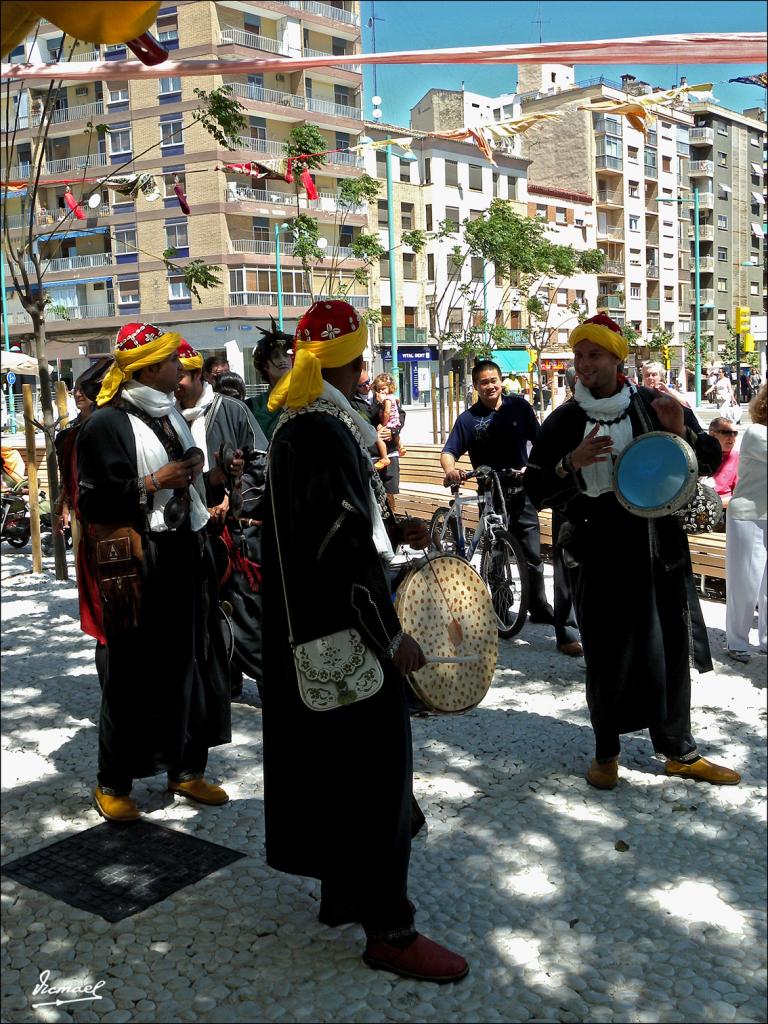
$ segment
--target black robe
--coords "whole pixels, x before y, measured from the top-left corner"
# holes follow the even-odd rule
[[[131,526],[141,535],[144,558],[140,564],[141,608],[138,626],[126,628],[104,617],[109,660],[103,686],[100,725],[100,776],[103,766],[124,778],[138,778],[181,767],[190,744],[199,750],[231,741],[230,694],[224,639],[217,613],[216,579],[210,547],[204,530],[194,532],[187,528],[163,532],[149,532],[139,498],[136,444],[128,413],[107,406],[93,413],[82,427],[78,440],[80,512],[88,530],[91,526]]]
[[[230,620],[234,638],[232,661],[235,668],[260,684],[262,672],[262,647],[261,596],[255,576],[250,579],[238,570],[238,560],[231,558],[222,539],[214,532],[211,538],[220,571],[230,560],[232,570],[220,591],[220,598],[228,602],[232,609]],[[206,427],[206,442],[209,466],[214,466],[221,444],[227,442],[236,448],[266,453],[268,440],[246,405],[240,400],[219,394],[215,399],[216,407]],[[243,518],[261,519],[266,456],[250,460],[242,478]],[[247,560],[257,566],[261,565],[261,526],[244,526],[239,530],[230,530],[234,543],[239,546]],[[205,481],[208,508],[218,505],[224,498],[224,485],[211,486],[206,472]]]
[[[696,662],[701,671],[712,668],[701,611],[693,584],[687,536],[673,515],[650,520],[630,514],[610,492],[593,499],[584,494],[581,473],[560,478],[554,470],[559,461],[581,443],[585,434],[586,414],[573,399],[546,417],[533,448],[525,476],[525,489],[537,508],[563,509],[569,539],[561,535],[563,546],[577,564],[571,570],[573,595],[587,666],[587,699],[595,731],[622,733],[651,727],[669,755],[691,752],[676,749],[680,739],[690,733],[690,659],[694,652],[693,633],[697,633]],[[719,442],[702,431],[692,411],[685,409],[685,425],[696,433],[695,450],[701,475],[710,475],[721,461]],[[657,393],[640,387],[636,401],[641,401],[655,430],[661,429],[651,404]],[[634,437],[644,432],[634,403],[629,413]],[[658,730],[669,728],[680,735],[658,737]]]
[[[263,557],[264,663],[263,710],[266,847],[268,864],[282,871],[324,879],[355,902],[378,902],[381,920],[389,927],[393,907],[404,899],[410,850],[412,783],[411,733],[402,680],[389,660],[383,660],[385,683],[375,696],[337,709],[317,713],[301,702],[292,658],[283,584],[287,593],[295,642],[299,643],[347,628],[354,627],[379,656],[401,630],[381,561],[372,541],[372,517],[368,498],[371,464],[347,428],[330,414],[309,412],[297,415],[273,434],[264,518]],[[279,532],[283,574],[276,545],[275,524]]]

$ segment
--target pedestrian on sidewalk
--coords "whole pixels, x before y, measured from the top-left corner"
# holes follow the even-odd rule
[[[253,365],[260,377],[268,386],[268,391],[248,398],[246,404],[268,440],[270,440],[280,412],[270,412],[268,408],[269,397],[276,384],[291,369],[293,338],[279,329],[271,317],[271,330],[267,331],[263,328],[257,325],[263,335],[253,350]]]
[[[612,456],[619,455],[636,436],[651,429],[668,431],[686,439],[696,452],[700,473],[711,474],[720,462],[720,450],[716,440],[702,431],[692,412],[672,397],[629,385],[621,370],[629,348],[619,325],[602,313],[577,326],[568,341],[575,354],[575,398],[554,411],[543,424],[523,482],[536,507],[563,508],[566,518],[559,537],[571,570],[572,587],[587,668],[587,699],[595,740],[595,756],[585,778],[599,789],[612,789],[617,785],[621,734],[649,727],[655,750],[666,757],[665,773],[721,784],[738,784],[739,773],[710,763],[700,755],[690,730],[690,658],[694,618],[702,618],[693,588],[687,536],[673,514],[650,520],[631,514],[617,500],[612,481]],[[701,670],[711,669],[711,659],[695,648]],[[626,561],[620,553],[632,553]]]
[[[400,629],[383,564],[393,558],[393,542],[429,543],[425,524],[396,525],[367,451],[376,437],[374,428],[353,410],[349,400],[360,377],[368,330],[354,308],[339,299],[315,302],[298,324],[294,370],[275,385],[269,409],[283,412],[271,440],[263,541],[264,617],[264,800],[267,861],[276,870],[321,879],[320,922],[332,926],[358,921],[366,932],[365,962],[372,967],[427,981],[456,981],[468,972],[467,961],[416,932],[407,889],[412,829],[412,746],[404,676],[425,664],[420,646]],[[338,648],[343,641],[351,655],[341,671],[355,671],[366,649],[374,654],[384,674],[379,689],[373,688],[321,711],[307,705],[312,692],[300,694],[294,647]]]
[[[739,662],[749,662],[749,636],[756,604],[758,608],[758,645],[762,655],[768,651],[768,628],[766,610],[766,566],[768,470],[768,385],[764,384],[749,406],[751,424],[744,433],[740,452],[738,481],[728,508],[726,531],[726,564],[727,586],[726,632],[728,656]]]
[[[98,410],[84,423],[78,442],[80,506],[98,575],[107,645],[107,659],[99,722],[98,785],[95,792],[96,809],[109,821],[129,822],[141,816],[131,794],[133,779],[168,772],[168,790],[202,804],[221,804],[229,800],[226,791],[204,779],[209,747],[231,741],[230,699],[225,642],[217,612],[217,583],[212,553],[204,529],[209,518],[202,479],[203,456],[172,399],[182,369],[177,352],[181,336],[147,324],[126,324],[118,334],[113,364],[97,396]]]

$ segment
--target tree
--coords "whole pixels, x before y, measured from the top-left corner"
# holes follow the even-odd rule
[[[46,352],[46,313],[53,301],[45,289],[45,275],[52,252],[44,260],[38,252],[41,242],[53,247],[55,253],[64,240],[74,215],[73,208],[44,235],[35,236],[39,189],[46,186],[41,181],[46,144],[62,86],[51,80],[43,105],[37,130],[31,142],[32,153],[25,195],[21,199],[22,211],[20,232],[11,228],[6,203],[2,215],[2,244],[14,288],[25,311],[31,319],[35,353],[37,359],[42,423],[37,425],[43,430],[46,446],[46,461],[51,503],[55,504],[59,495],[59,480],[54,438],[58,420],[54,415],[50,377]],[[194,90],[199,102],[184,130],[198,123],[223,147],[234,148],[234,138],[244,130],[246,123],[241,106],[232,96],[229,86],[223,86],[209,92],[201,89]],[[86,128],[87,142],[86,158],[80,183],[81,201],[85,202],[104,187],[105,181],[125,173],[129,166],[161,145],[160,141],[133,156],[98,182],[88,182],[88,160],[98,142],[109,130],[108,126],[89,123]],[[221,283],[216,276],[219,267],[207,266],[202,260],[193,260],[182,266],[171,263],[172,256],[168,252],[162,256],[166,266],[182,275],[190,291],[200,300],[199,290]],[[5,109],[5,166],[10,165],[20,125],[20,105],[16,106],[15,115],[9,102]],[[55,571],[58,579],[67,579],[66,554],[63,537],[54,536]],[[62,60],[66,35],[60,45],[57,60]],[[72,40],[69,52],[70,58],[77,42]]]

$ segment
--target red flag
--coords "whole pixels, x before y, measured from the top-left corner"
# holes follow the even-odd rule
[[[189,215],[191,211],[185,194],[182,188],[181,184],[177,183],[174,187],[174,193],[176,194],[181,210],[187,215]]]
[[[70,190],[66,190],[64,196],[64,200],[67,206],[74,214],[77,219],[85,219],[85,214],[73,195]]]
[[[316,200],[319,196],[314,181],[307,167],[300,173],[300,180],[306,191],[307,197],[310,200]]]

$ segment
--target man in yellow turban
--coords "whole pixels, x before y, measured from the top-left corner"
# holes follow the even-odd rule
[[[693,413],[670,396],[631,385],[621,370],[629,349],[620,326],[601,313],[578,326],[570,336],[576,375],[574,398],[547,416],[532,450],[525,478],[525,489],[537,507],[551,507],[564,513],[558,539],[569,569],[587,668],[587,699],[595,740],[595,756],[585,776],[589,784],[603,790],[617,786],[621,733],[649,728],[654,750],[665,757],[666,775],[700,779],[715,784],[737,784],[740,774],[702,758],[692,737],[690,721],[690,657],[703,672],[713,667],[693,581],[687,538],[673,514],[650,520],[630,512],[616,499],[611,461],[638,436],[649,431],[665,431],[685,439],[693,447],[701,474],[710,475],[720,463],[719,445],[701,429]]]
[[[270,442],[268,487],[263,534],[264,683],[263,706],[266,850],[268,863],[276,869],[321,879],[320,921],[330,926],[360,921],[368,937],[363,960],[371,967],[431,981],[456,981],[468,971],[466,960],[417,933],[407,887],[412,828],[424,822],[413,800],[410,720],[402,678],[425,663],[420,646],[401,629],[384,569],[400,533],[388,514],[386,499],[367,450],[376,440],[375,428],[352,409],[349,400],[360,377],[367,337],[366,325],[352,306],[340,300],[318,300],[298,323],[294,368],[277,382],[270,396],[269,409],[283,409]],[[301,696],[291,647],[353,629],[379,661],[385,674],[381,689],[350,704],[318,712],[306,706]],[[429,541],[425,524],[410,524],[406,531],[411,542],[423,546]]]
[[[168,772],[168,790],[203,805],[227,802],[227,792],[204,779],[209,747],[230,741],[230,701],[226,649],[219,620],[215,570],[204,528],[209,518],[200,474],[204,461],[186,422],[174,406],[173,394],[180,378],[179,335],[148,324],[126,324],[119,332],[112,365],[97,396],[98,409],[85,421],[77,441],[80,511],[100,590],[107,650],[99,727],[98,785],[94,797],[98,812],[109,821],[130,822],[140,816],[131,794],[133,779]]]

